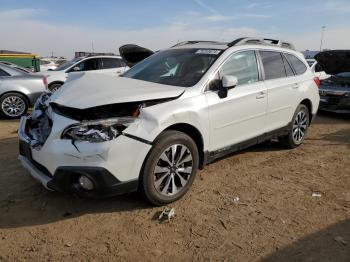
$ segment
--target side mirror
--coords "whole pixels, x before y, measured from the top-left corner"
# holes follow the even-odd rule
[[[227,97],[228,89],[233,88],[237,85],[238,81],[237,77],[229,75],[226,75],[222,77],[220,86],[218,94],[220,98],[224,98]]]
[[[77,66],[73,68],[74,73],[75,72],[80,71],[80,68]]]
[[[227,89],[235,87],[237,85],[238,81],[237,77],[229,75],[226,75],[222,77],[222,86]]]

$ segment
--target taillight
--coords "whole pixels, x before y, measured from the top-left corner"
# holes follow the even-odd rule
[[[318,77],[314,77],[314,81],[319,89],[321,82],[319,78]]]
[[[44,76],[42,80],[43,80],[43,84],[47,87],[48,83],[47,78]]]

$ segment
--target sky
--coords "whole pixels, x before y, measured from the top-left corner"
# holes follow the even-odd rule
[[[350,0],[298,0],[290,1],[264,0],[260,1],[254,0],[239,1],[233,0],[138,0],[127,0],[121,1],[103,0],[97,1],[83,0],[58,1],[46,0],[27,1],[21,0],[0,0],[0,49],[32,52],[44,56],[53,54],[57,56],[73,57],[75,51],[117,52],[120,45],[129,43],[138,44],[153,50],[166,48],[180,41],[191,40],[207,40],[230,41],[242,36],[276,38],[286,40],[294,43],[298,50],[319,50],[322,26],[326,26],[324,34],[324,41],[323,48],[332,49],[350,49]]]

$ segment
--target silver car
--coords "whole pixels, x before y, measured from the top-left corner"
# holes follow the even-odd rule
[[[12,119],[18,118],[26,114],[29,107],[33,106],[36,100],[40,95],[40,94],[46,90],[47,82],[46,77],[29,73],[24,70],[22,70],[17,66],[7,64],[0,62],[0,116]]]

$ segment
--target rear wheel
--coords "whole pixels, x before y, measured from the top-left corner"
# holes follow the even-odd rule
[[[305,138],[309,125],[309,112],[308,108],[304,105],[300,104],[295,112],[293,117],[292,122],[289,128],[290,130],[288,134],[288,135],[279,138],[279,139],[286,147],[290,148],[294,148],[302,144]]]
[[[150,202],[155,205],[163,205],[177,200],[183,196],[186,193],[193,182],[198,169],[199,160],[197,147],[195,143],[190,137],[183,133],[178,131],[166,131],[159,136],[149,154],[145,162],[141,182],[141,189],[148,200]]]
[[[0,98],[0,113],[5,117],[10,119],[14,119],[19,118],[27,113],[28,108],[28,104],[27,100],[23,95],[16,93],[7,93]]]
[[[61,83],[54,83],[50,85],[49,84],[48,89],[52,92],[54,92],[58,90],[63,84]]]

